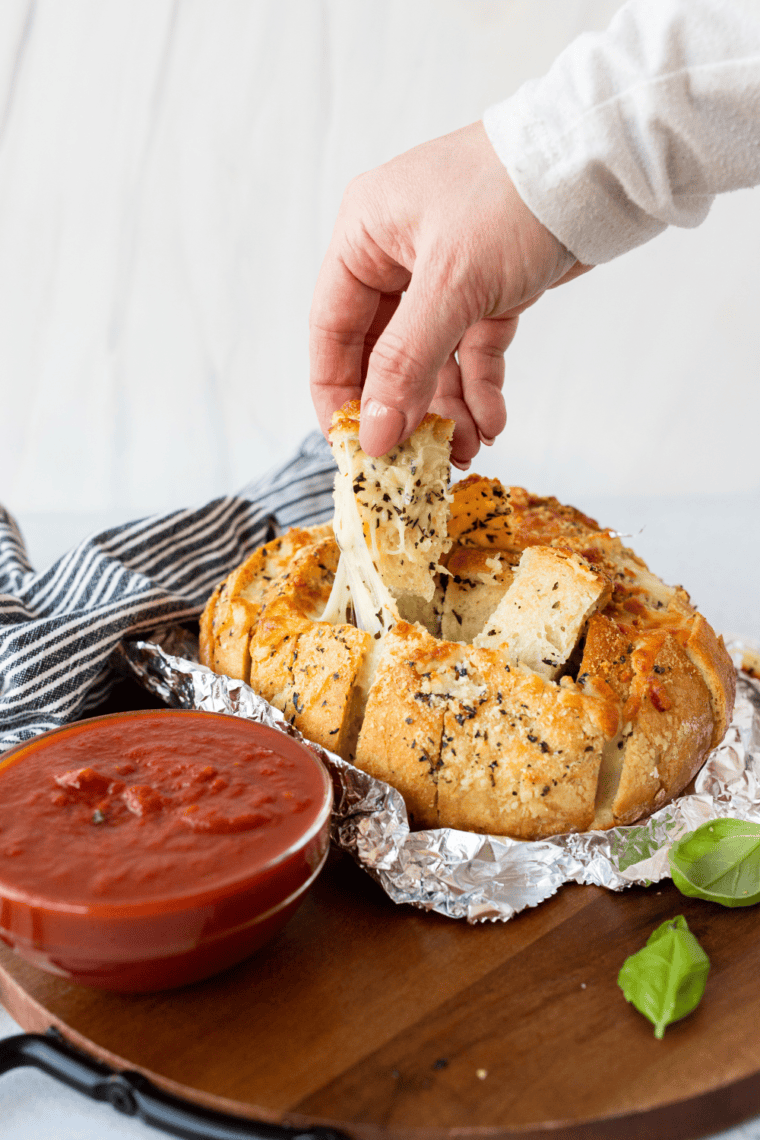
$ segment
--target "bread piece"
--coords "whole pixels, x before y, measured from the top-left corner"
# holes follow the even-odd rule
[[[591,518],[572,506],[561,504],[554,496],[544,497],[529,495],[526,508],[520,510],[515,522],[513,538],[515,549],[522,550],[535,545],[547,545],[557,540],[581,540],[587,536],[595,535],[599,530],[598,524]]]
[[[505,663],[497,653],[434,639],[417,628],[400,624],[385,640],[383,655],[371,690],[356,756],[357,765],[401,791],[416,826],[450,826],[471,830],[533,838],[588,825],[593,818],[597,775],[606,738],[617,728],[617,709],[613,702],[584,692],[569,681],[562,687],[546,681],[532,671]]]
[[[329,596],[339,555],[335,542],[329,538],[302,548],[293,558],[287,569],[274,584],[250,634],[250,685],[278,708],[282,708],[287,698],[292,679],[291,667],[298,638],[312,626],[322,612]]]
[[[736,672],[721,635],[717,636],[712,628],[698,612],[694,616],[684,648],[691,663],[698,669],[710,695],[713,725],[710,747],[715,748],[725,735],[734,705],[736,689]]]
[[[629,639],[637,640],[642,633],[652,630],[681,631],[680,640],[690,661],[698,670],[710,695],[713,720],[711,747],[715,747],[724,736],[735,700],[736,672],[722,637],[718,637],[702,616],[695,611],[685,590],[681,586],[670,587],[649,571],[645,563],[609,532],[602,532],[592,538],[569,544],[580,550],[585,559],[613,580],[613,592],[605,611]]]
[[[352,748],[357,729],[354,723],[357,683],[369,646],[369,636],[355,628],[315,622],[326,605],[339,555],[330,525],[301,529],[295,528],[256,551],[219,586],[208,603],[201,620],[201,660],[205,665],[245,681],[280,710],[312,740],[338,751]]]
[[[488,697],[471,709],[448,707],[445,717],[438,781],[438,817],[454,827],[521,838],[533,838],[587,828],[593,820],[598,774],[605,742],[618,723],[615,703],[584,693],[567,678],[561,686],[548,681],[531,670],[505,663],[496,652],[480,650],[470,653],[470,667],[487,688]]]
[[[442,643],[420,628],[401,621],[385,638],[381,656],[369,694],[363,724],[359,735],[355,759],[357,766],[377,778],[389,783],[402,793],[414,826],[438,827],[437,787],[445,704],[422,692],[423,674],[443,669],[461,658],[462,648]]]
[[[623,714],[621,776],[612,806],[615,823],[631,822],[643,813],[661,807],[685,787],[705,760],[710,748],[713,726],[710,696],[699,672],[690,662],[677,638],[670,632],[650,635],[638,645],[631,656],[634,674]]]
[[[354,720],[357,683],[372,641],[367,633],[349,625],[334,625],[317,620],[329,596],[339,554],[336,543],[331,537],[302,548],[268,596],[250,638],[250,685],[310,738],[336,751],[351,748],[355,735]]]
[[[286,691],[281,694],[282,703],[278,705],[285,716],[311,740],[343,756],[350,757],[353,753],[359,728],[358,720],[363,710],[360,676],[371,641],[369,634],[347,625],[335,626],[320,622],[314,623],[298,637],[289,668],[290,676]]]
[[[575,508],[561,504],[556,498],[532,496],[522,487],[504,487],[497,481],[473,474],[454,486],[449,535],[457,543],[518,555],[529,546],[551,544],[553,540],[566,539],[580,540],[599,531],[598,523]]]
[[[472,643],[483,628],[511,584],[513,577],[512,566],[496,552],[474,547],[458,547],[451,551],[446,560],[447,573],[442,580],[444,588],[441,607],[440,635],[444,640]]]
[[[311,528],[293,528],[255,551],[218,586],[205,608],[200,623],[200,660],[204,665],[231,677],[248,681],[250,673],[249,639],[251,630],[257,621],[268,590],[286,570],[297,553],[305,547],[332,535],[332,527],[328,524]]]
[[[336,532],[341,549],[347,549],[348,515],[353,509],[357,511],[374,568],[394,598],[410,593],[431,601],[435,589],[434,574],[441,556],[451,545],[447,532],[450,496],[448,492],[450,442],[455,422],[427,414],[408,441],[379,458],[368,457],[359,445],[359,401],[352,401],[335,413],[329,437],[339,470],[336,480]]]
[[[691,619],[695,612],[682,588],[668,586],[648,570],[646,563],[632,551],[623,545],[619,536],[609,531],[602,531],[592,535],[567,536],[554,540],[552,545],[576,551],[596,570],[604,574],[612,584],[613,592],[606,609],[619,623],[638,629],[678,625]]]
[[[481,632],[473,641],[476,646],[495,649],[501,647],[511,662],[520,663],[549,679],[556,677],[570,657],[591,614],[609,599],[611,588],[606,576],[592,568],[580,555],[558,548],[541,546],[525,549],[515,573],[512,583]]]
[[[435,592],[429,601],[417,595],[405,594],[398,599],[397,606],[399,617],[410,624],[418,623],[434,636],[447,641],[471,643],[483,627],[510,585],[513,575],[512,567],[503,554],[479,548],[457,546],[442,558],[443,568],[435,577]]]
[[[452,486],[452,502],[448,530],[449,537],[461,546],[472,546],[493,551],[516,551],[514,532],[518,525],[522,510],[527,509],[529,497],[524,488],[504,488],[498,480],[489,480],[474,473]]]
[[[578,684],[606,685],[618,701],[620,712],[620,728],[605,748],[599,779],[594,828],[604,828],[633,821],[646,811],[655,810],[679,793],[689,782],[710,751],[713,725],[710,695],[698,669],[690,661],[677,635],[667,630],[652,630],[633,641],[608,616],[596,615],[590,621]]]

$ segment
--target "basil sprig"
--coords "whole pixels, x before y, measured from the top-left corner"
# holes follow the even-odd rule
[[[760,901],[760,825],[736,819],[717,819],[704,824],[686,835],[670,849],[669,858],[672,878],[677,888],[685,895],[715,902],[728,907],[750,906]]]
[[[643,949],[627,958],[618,976],[618,983],[627,1001],[652,1022],[656,1039],[662,1039],[666,1026],[690,1014],[702,998],[709,969],[709,959],[690,930],[684,917],[678,916],[664,922],[654,930]]]

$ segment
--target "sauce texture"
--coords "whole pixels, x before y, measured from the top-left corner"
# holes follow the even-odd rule
[[[120,716],[78,725],[37,741],[0,763],[0,880],[16,890],[44,898],[77,904],[137,901],[213,889],[262,868],[297,843],[315,821],[325,801],[324,775],[303,746],[269,729],[235,718],[211,714],[166,712],[149,719]]]

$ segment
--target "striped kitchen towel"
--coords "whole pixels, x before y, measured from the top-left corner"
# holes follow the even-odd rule
[[[334,465],[329,447],[319,433],[312,433],[292,460],[236,495],[213,501],[202,507],[144,519],[89,537],[40,574],[29,565],[20,531],[11,516],[0,506],[0,751],[76,718],[103,701],[115,679],[107,660],[120,640],[163,623],[197,618],[214,586],[252,551],[284,528],[325,522],[331,518]]]

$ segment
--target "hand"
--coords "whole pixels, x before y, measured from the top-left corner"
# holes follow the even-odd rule
[[[310,318],[311,391],[320,424],[327,433],[332,413],[348,399],[362,398],[361,444],[369,455],[381,455],[411,434],[429,409],[456,421],[451,460],[465,469],[483,442],[490,445],[507,422],[503,397],[504,353],[515,335],[519,314],[546,290],[586,271],[525,206],[479,122],[418,147],[355,179],[347,188],[316,287]]]

